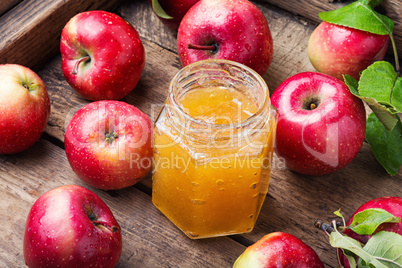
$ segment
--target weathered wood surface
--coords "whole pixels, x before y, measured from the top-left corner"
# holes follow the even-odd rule
[[[60,36],[62,29],[69,19],[78,13],[87,10],[101,9],[108,10],[117,7],[123,0],[89,0],[85,1],[77,0],[35,0],[29,1],[27,0],[22,2],[16,7],[0,17],[0,63],[15,63],[36,69],[41,66],[58,53]],[[12,1],[6,0],[7,3]]]
[[[0,16],[2,15],[11,9],[19,3],[23,1],[24,0],[2,0],[0,3]]]
[[[326,237],[312,225],[316,218],[332,218],[332,212],[340,208],[348,216],[363,203],[371,199],[386,195],[401,195],[402,170],[394,177],[389,176],[376,161],[368,144],[364,144],[356,159],[347,167],[331,175],[318,177],[301,176],[286,169],[276,156],[273,162],[274,166],[269,191],[254,230],[249,234],[193,241],[189,239],[172,225],[151,203],[151,179],[150,174],[142,181],[133,187],[118,191],[106,192],[89,187],[78,179],[69,166],[63,150],[64,130],[74,112],[88,102],[70,89],[61,72],[61,58],[58,54],[37,72],[47,85],[51,101],[52,110],[46,133],[39,143],[25,152],[11,156],[0,156],[0,207],[1,223],[5,231],[0,234],[0,267],[23,267],[22,242],[26,216],[34,201],[43,193],[57,186],[67,184],[78,184],[90,189],[99,195],[110,207],[123,229],[123,253],[118,267],[230,267],[247,246],[257,241],[265,234],[276,231],[282,231],[294,234],[316,250],[326,267],[337,267],[335,251],[329,245]],[[146,53],[146,65],[140,81],[135,90],[122,100],[135,105],[154,119],[166,97],[169,83],[174,74],[181,68],[177,55],[175,33],[170,31],[155,17],[146,0],[130,0],[120,5],[115,11],[135,26],[143,41]],[[315,26],[310,22],[296,18],[290,13],[256,2],[268,19],[274,40],[274,59],[264,78],[272,92],[288,77],[301,71],[314,71],[306,55],[308,38]]]
[[[0,250],[0,267],[24,267],[22,244],[26,217],[30,208],[37,198],[46,191],[61,185],[75,184],[83,186],[97,193],[113,212],[122,229],[123,243],[124,248],[118,267],[214,267],[224,267],[235,259],[244,250],[244,246],[235,242],[228,237],[221,239],[200,240],[196,241],[188,239],[177,229],[152,205],[150,196],[133,187],[123,190],[109,193],[89,187],[80,181],[71,170],[65,155],[64,150],[45,140],[41,140],[26,152],[11,156],[0,156],[0,190],[1,194],[0,207],[1,222],[4,229],[1,235]],[[204,258],[206,252],[208,252],[208,258]],[[221,254],[222,250],[226,254]]]

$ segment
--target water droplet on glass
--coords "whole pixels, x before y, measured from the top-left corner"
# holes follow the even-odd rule
[[[191,199],[191,202],[196,205],[200,205],[205,204],[205,200],[199,199]]]
[[[216,181],[216,184],[219,185],[223,185],[224,183],[224,181],[220,179]]]

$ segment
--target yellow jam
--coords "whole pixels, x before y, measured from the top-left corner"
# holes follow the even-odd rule
[[[248,232],[252,230],[268,190],[270,174],[275,128],[276,123],[265,123],[261,129],[252,135],[241,138],[233,136],[240,131],[236,128],[219,132],[219,130],[200,127],[199,131],[186,133],[186,128],[178,129],[174,122],[165,115],[163,110],[155,125],[153,184],[153,192],[152,199],[157,208],[164,214],[178,227],[191,238],[201,238]],[[236,90],[219,86],[209,88],[193,89],[177,100],[182,110],[193,118],[215,126],[242,122],[257,112],[258,106],[253,99]],[[204,135],[200,138],[199,133],[209,133]]]

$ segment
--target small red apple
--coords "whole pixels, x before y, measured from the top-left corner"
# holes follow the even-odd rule
[[[362,211],[367,209],[376,208],[383,209],[392,214],[393,216],[402,218],[402,197],[395,197],[385,196],[387,197],[382,197],[371,200],[360,206],[346,223],[346,226],[349,226],[353,221],[354,216],[358,213]],[[379,226],[376,230],[374,234],[383,231],[393,232],[402,235],[402,222],[397,223],[384,223]],[[354,232],[350,229],[344,229],[343,234],[355,239],[365,245],[372,236],[366,235],[359,235]],[[350,268],[349,262],[340,250],[339,251],[341,263],[346,268]]]
[[[225,59],[235,61],[243,64],[253,69],[262,76],[265,73],[271,63],[273,55],[273,42],[268,23],[264,15],[254,4],[247,0],[201,0],[191,7],[182,20],[178,30],[177,42],[179,58],[183,66],[200,60],[211,59]]]
[[[316,252],[313,249],[298,238],[290,234],[281,232],[275,232],[266,235],[254,244],[248,247],[238,258],[235,262],[233,268],[266,268],[268,267],[273,268],[277,267],[286,268],[292,268],[296,267],[301,268],[322,268],[324,267]]]
[[[80,186],[68,185],[55,188],[47,192],[37,199],[31,208],[28,215],[25,230],[23,246],[24,257],[26,265],[31,268],[60,267],[115,267],[119,260],[122,250],[122,239],[120,227],[107,205],[94,193]]]
[[[352,94],[344,82],[324,74],[313,72],[305,72],[294,75],[283,82],[275,91],[271,97],[272,104],[278,109],[278,118],[275,153],[284,160],[287,167],[296,172],[308,175],[322,175],[334,172],[346,166],[356,157],[363,143],[365,136],[366,117],[363,102]]]
[[[385,56],[389,41],[389,35],[379,35],[351,28],[333,24],[324,21],[315,29],[310,37],[308,45],[308,55],[311,62],[317,71],[333,76],[343,81],[342,75],[347,74],[359,81],[360,72],[364,70],[375,61],[382,60]]]
[[[74,115],[68,125],[65,134],[65,151],[69,162],[74,172],[85,182],[94,187],[105,190],[120,189],[131,186],[140,181],[150,171],[152,164],[152,124],[148,116],[132,105],[121,101],[105,100],[90,103],[78,110]]]
[[[145,64],[145,53],[144,48],[138,33],[133,26],[114,13],[110,13],[105,11],[89,11],[75,15],[65,26],[62,32],[61,37],[60,49],[62,57],[62,69],[64,77],[71,87],[81,94],[85,98],[91,100],[120,99],[130,93],[136,86],[140,79],[141,74]]]
[[[160,20],[170,29],[175,31],[177,30],[182,19],[187,12],[195,3],[199,1],[200,0],[148,0],[148,1],[151,5],[152,6],[155,13],[157,13],[155,11],[154,2],[158,2],[160,6],[167,15],[171,17],[170,19],[160,17],[158,14],[156,14]]]
[[[46,87],[41,78],[34,72],[28,68],[17,64],[2,64],[0,67],[0,154],[11,154],[20,152],[26,150],[39,140],[45,129],[49,118],[50,110],[50,103]]]

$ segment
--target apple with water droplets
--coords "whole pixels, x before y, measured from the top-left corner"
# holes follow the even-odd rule
[[[311,35],[308,44],[308,56],[312,64],[317,71],[330,75],[343,81],[343,75],[347,74],[359,81],[360,72],[364,70],[375,61],[383,60],[387,50],[389,39],[389,35],[379,35],[364,31],[330,23],[324,21],[318,25]]]
[[[45,129],[50,115],[50,102],[46,87],[42,79],[34,72],[27,67],[16,64],[2,64],[0,67],[0,154],[14,154],[26,150],[39,140]]]
[[[278,118],[275,151],[276,155],[282,159],[288,168],[301,174],[310,175],[322,175],[332,173],[347,166],[357,155],[361,148],[365,137],[366,121],[366,115],[363,102],[352,94],[344,82],[331,76],[315,72],[304,72],[292,76],[281,83],[271,96],[271,102],[278,110]]]
[[[129,23],[116,14],[99,10],[80,13],[71,18],[65,26],[61,34],[60,50],[62,58],[62,72],[68,84],[85,98],[91,100],[104,100],[111,99],[116,100],[121,99],[130,93],[136,86],[140,79],[145,63],[145,51],[141,40],[135,28]]]
[[[233,268],[264,268],[268,267],[295,268],[295,267],[302,268],[324,268],[323,264],[314,250],[297,237],[288,233],[280,232],[274,232],[264,236],[258,241],[246,249],[238,258],[235,262]]]
[[[94,187],[105,190],[113,190],[122,189],[133,185],[145,177],[151,171],[153,151],[152,147],[153,131],[152,124],[147,114],[144,113],[134,106],[122,101],[104,100],[90,103],[78,110],[71,119],[67,127],[65,134],[65,152],[70,165],[79,178]]]
[[[31,208],[27,218],[23,243],[23,252],[26,265],[31,268],[62,267],[68,268],[87,267],[116,267],[122,251],[122,240],[121,229],[108,206],[92,191],[77,185],[65,185],[50,190],[38,198]]]
[[[273,54],[273,41],[268,22],[264,15],[254,4],[247,0],[201,0],[191,7],[182,20],[179,26],[177,40],[178,54],[182,65],[184,66],[197,61],[208,59],[225,59],[235,61],[243,64],[251,68],[261,75],[266,72],[272,60]]]

